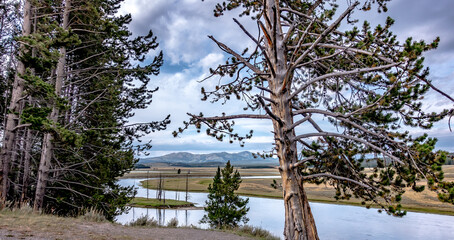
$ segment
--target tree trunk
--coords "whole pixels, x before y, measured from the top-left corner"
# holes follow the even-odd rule
[[[21,194],[20,193],[20,187],[19,183],[20,183],[23,176],[22,173],[24,169],[24,156],[25,144],[27,129],[23,129],[25,130],[22,130],[19,136],[20,141],[19,142],[19,146],[17,149],[17,153],[14,155],[19,155],[19,160],[17,164],[17,169],[14,182],[14,192],[13,194],[14,198],[19,200]],[[14,157],[12,163],[14,166],[15,159],[14,161]]]
[[[27,129],[25,144],[24,159],[24,171],[22,181],[22,187],[20,203],[23,204],[27,201],[28,183],[29,185],[30,172],[31,148],[33,139],[32,137],[32,133],[30,129]]]
[[[278,1],[272,0],[266,0],[265,16],[270,20],[269,24],[266,20],[267,34],[271,34],[269,40],[265,42],[265,51],[269,59],[271,67],[274,73],[269,77],[268,81],[269,87],[272,92],[269,97],[275,102],[271,106],[271,111],[275,116],[273,122],[276,152],[279,159],[285,209],[285,226],[284,233],[285,239],[312,240],[319,240],[315,223],[304,188],[301,174],[295,165],[298,160],[298,151],[295,136],[295,131],[291,127],[293,123],[292,104],[289,96],[293,73],[287,60],[286,49],[284,39],[284,34],[280,21]]]
[[[6,122],[4,131],[3,142],[0,154],[0,205],[3,205],[7,198],[7,192],[9,185],[9,174],[12,156],[14,149],[15,136],[16,132],[15,131],[18,123],[19,117],[20,101],[22,97],[24,85],[24,80],[19,76],[25,73],[25,66],[22,61],[18,61],[17,66],[16,73],[11,94],[10,104],[6,118]],[[26,0],[24,4],[24,13],[22,35],[26,36],[30,35],[31,29],[31,5],[30,1]],[[26,52],[26,46],[21,43],[20,50],[22,52]]]
[[[43,144],[41,153],[40,164],[38,172],[38,178],[34,204],[34,210],[37,211],[42,209],[45,192],[49,175],[50,166],[53,153],[53,135],[50,133],[45,133],[43,140]],[[57,97],[61,96],[62,86],[64,76],[65,72],[66,62],[66,47],[62,46],[59,50],[60,51],[60,55],[56,70],[55,91],[56,98]],[[63,15],[63,21],[62,25],[63,29],[67,30],[69,23],[69,17],[71,2],[70,0],[66,0]],[[51,121],[55,124],[58,120],[59,110],[57,107],[56,99],[52,104],[52,111],[49,117]]]
[[[318,236],[315,223],[303,185],[302,177],[297,167],[294,167],[297,162],[298,156],[296,142],[293,140],[295,136],[294,130],[289,128],[293,123],[293,117],[291,113],[291,102],[284,100],[288,97],[288,93],[280,94],[274,99],[279,103],[273,108],[273,112],[278,117],[283,120],[283,125],[273,120],[274,129],[276,140],[276,149],[280,164],[280,172],[282,180],[283,195],[285,210],[285,228],[284,233],[285,239],[290,239],[313,240],[319,239]]]

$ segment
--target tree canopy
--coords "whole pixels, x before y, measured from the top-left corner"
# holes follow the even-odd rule
[[[274,155],[279,158],[286,215],[286,225],[284,233],[286,239],[318,239],[315,225],[304,188],[303,182],[332,185],[336,190],[336,199],[361,198],[366,206],[377,204],[390,214],[400,216],[404,214],[399,203],[407,186],[418,192],[425,188],[417,182],[425,179],[430,189],[438,192],[440,200],[453,203],[453,184],[443,182],[442,165],[446,159],[445,152],[434,152],[436,140],[426,135],[412,136],[407,129],[412,128],[430,129],[434,123],[453,113],[452,108],[438,112],[425,112],[423,106],[423,98],[430,88],[453,102],[454,99],[435,87],[429,78],[429,69],[424,67],[423,53],[436,48],[440,40],[436,38],[432,42],[416,41],[410,38],[400,43],[390,29],[394,22],[391,18],[373,28],[368,21],[358,24],[354,17],[354,11],[368,11],[376,8],[380,11],[387,11],[387,1],[351,1],[341,10],[336,1],[308,0],[304,1],[244,0],[229,0],[215,5],[214,14],[217,18],[227,11],[240,8],[241,16],[250,16],[257,24],[260,33],[256,37],[235,18],[239,29],[256,44],[255,48],[237,52],[213,36],[209,36],[218,47],[230,56],[228,62],[210,70],[212,77],[221,77],[222,81],[213,89],[202,89],[203,100],[227,102],[232,99],[241,99],[244,103],[245,114],[231,114],[221,113],[217,116],[189,113],[190,120],[174,134],[178,135],[193,124],[199,130],[206,127],[206,133],[220,140],[238,141],[243,144],[244,139],[251,138],[253,132],[243,135],[234,131],[235,119],[254,119],[272,122],[273,127],[274,147],[271,152],[262,155]],[[361,165],[371,160],[378,163],[370,172]],[[348,30],[341,30],[340,24],[347,26]]]
[[[70,1],[26,1],[22,6],[22,34],[16,38],[16,50],[9,60],[16,64],[16,69],[2,69],[2,76],[16,76],[7,84],[8,114],[2,125],[4,129],[0,169],[1,203],[11,201],[19,205],[33,202],[36,210],[55,211],[63,215],[75,215],[91,208],[97,208],[109,219],[126,210],[125,205],[135,193],[133,187],[123,187],[117,184],[117,178],[133,168],[138,153],[151,147],[150,143],[141,143],[140,137],[151,132],[165,129],[170,119],[131,124],[130,119],[134,114],[134,110],[147,108],[152,100],[153,93],[159,89],[148,89],[151,77],[158,74],[164,59],[161,52],[145,63],[145,56],[159,46],[151,30],[145,36],[133,36],[128,26],[131,22],[131,16],[117,14],[122,0]]]

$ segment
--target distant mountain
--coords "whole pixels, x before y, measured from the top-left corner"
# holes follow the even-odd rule
[[[190,167],[212,167],[221,166],[225,164],[229,159],[233,166],[278,166],[278,160],[273,158],[269,158],[265,159],[261,158],[254,158],[251,152],[244,151],[237,153],[228,153],[224,152],[205,154],[194,154],[186,152],[181,152],[173,153],[158,157],[144,158],[139,160],[138,164],[149,166],[158,163],[163,163],[167,164],[171,166]]]

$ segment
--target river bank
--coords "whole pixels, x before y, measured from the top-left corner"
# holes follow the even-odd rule
[[[311,202],[311,207],[319,234],[320,239],[366,239],[389,240],[411,239],[416,240],[439,239],[449,239],[454,231],[454,216],[413,212],[409,212],[403,217],[394,217],[384,213],[378,213],[376,209],[348,205]],[[283,200],[275,198],[249,197],[249,205],[250,209],[247,215],[249,219],[248,225],[260,227],[267,230],[276,236],[282,237],[284,226],[285,213]],[[181,226],[196,226],[200,228],[207,228],[206,224],[201,224],[200,221],[205,213],[203,210],[163,209],[133,208],[128,212],[121,215],[116,218],[117,223],[127,224],[143,216],[154,218],[161,225],[171,224],[172,219],[177,219]],[[158,191],[144,188],[140,183],[143,179],[123,179],[118,182],[123,186],[135,186],[137,190],[137,196],[143,197],[148,196],[152,197],[157,196]],[[207,198],[207,193],[199,192],[188,192],[187,199],[198,207],[203,207]],[[168,199],[186,199],[186,192],[164,191],[163,195]],[[425,226],[415,230],[414,226]]]
[[[190,171],[188,178],[188,190],[191,192],[207,192],[208,185],[212,182],[211,178],[214,174],[217,168],[191,168],[181,169],[181,174],[176,174],[177,169],[168,168],[160,172],[154,170],[152,174],[148,173],[149,178],[157,178],[160,173],[164,183],[164,190],[181,191],[185,191],[186,187],[186,174],[181,175]],[[268,198],[282,199],[282,193],[281,189],[271,187],[274,179],[279,186],[280,180],[277,169],[239,169],[243,181],[237,193],[243,196],[261,197]],[[411,188],[407,188],[401,202],[404,210],[415,212],[430,213],[448,215],[454,216],[454,205],[447,203],[443,203],[438,200],[436,192],[426,190],[420,193],[414,192]],[[335,191],[331,186],[310,184],[305,184],[305,189],[308,195],[309,201],[315,202],[344,205],[361,206],[361,199],[340,200],[338,201],[333,198]],[[448,181],[454,181],[454,166],[444,166],[445,178]],[[147,182],[143,180],[142,185],[145,188],[156,189],[158,179],[152,179]],[[144,176],[147,171],[142,171],[131,174],[134,176]]]

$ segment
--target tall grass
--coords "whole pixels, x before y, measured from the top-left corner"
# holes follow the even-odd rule
[[[141,226],[154,227],[158,227],[159,225],[159,224],[154,218],[150,218],[146,215],[142,215],[142,216],[133,221],[132,221],[127,225],[130,226]]]
[[[4,208],[0,208],[0,212],[7,213],[5,212],[10,212],[15,214],[24,215],[36,213],[33,210],[33,209],[29,204],[25,202],[19,205],[18,207],[18,204],[13,204],[12,202],[8,201],[7,201],[3,207]]]
[[[88,221],[95,222],[107,222],[107,220],[100,210],[97,209],[93,207],[89,209],[84,211],[85,213],[78,218]]]
[[[256,227],[248,225],[243,225],[245,226],[236,227],[238,228],[232,229],[236,232],[243,233],[256,238],[267,240],[280,240],[280,238],[274,235],[267,230],[260,227]]]
[[[178,227],[178,223],[179,223],[177,219],[178,218],[173,217],[175,218],[170,219],[170,220],[167,224],[167,225],[165,226],[174,228]]]

